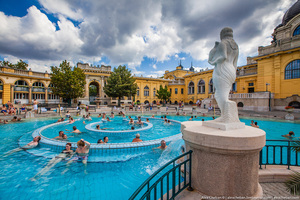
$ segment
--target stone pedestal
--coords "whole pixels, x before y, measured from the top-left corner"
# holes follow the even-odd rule
[[[242,129],[236,129],[227,131],[202,125],[202,122],[183,122],[181,127],[187,150],[193,150],[192,163],[192,187],[204,195],[208,196],[224,198],[229,197],[257,197],[262,197],[262,190],[258,182],[259,157],[259,153],[265,144],[265,132],[260,129],[248,126]]]

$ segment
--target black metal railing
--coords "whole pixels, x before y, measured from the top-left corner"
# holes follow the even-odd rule
[[[180,192],[186,188],[192,190],[191,184],[191,180],[192,172],[191,174],[192,156],[192,150],[183,154],[175,158],[167,163],[149,177],[132,195],[129,199],[130,200],[138,199],[141,200],[147,199],[145,200],[160,199],[162,200],[167,199],[174,199]]]
[[[299,158],[298,153],[295,148],[300,148],[300,141],[298,140],[266,140],[266,144],[264,148],[260,151],[260,155],[259,162],[260,168],[262,168],[262,165],[274,165],[287,165],[287,168],[290,169],[290,166],[300,166],[300,162]]]

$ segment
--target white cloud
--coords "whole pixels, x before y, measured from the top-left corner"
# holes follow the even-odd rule
[[[154,68],[152,69],[157,69],[157,67],[155,63],[152,67]]]
[[[235,38],[240,48],[240,58],[257,54],[257,46],[270,44],[272,30],[277,26],[286,10],[295,2],[291,0],[260,0],[246,1],[230,0],[223,2],[215,0],[207,1],[191,0],[174,2],[170,0],[161,1],[157,0],[124,1],[114,0],[109,1],[93,0],[86,2],[79,0],[39,0],[42,9],[58,18],[57,24],[53,24],[41,11],[34,6],[30,7],[26,16],[22,17],[7,16],[0,11],[0,55],[4,57],[11,56],[18,59],[28,60],[37,71],[39,62],[42,72],[48,64],[59,63],[65,59],[75,63],[79,61],[92,63],[101,61],[101,57],[106,56],[112,66],[128,64],[133,73],[140,74],[144,73],[147,69],[138,69],[145,57],[151,58],[155,61],[160,62],[168,61],[173,57],[179,60],[185,60],[185,56],[181,58],[178,54],[184,52],[191,55],[195,62],[207,60],[209,51],[214,46],[214,41],[219,40],[219,32],[225,26],[230,26],[234,29]],[[80,24],[76,27],[70,19],[77,21]],[[151,67],[156,70],[156,64]],[[246,62],[239,59],[239,63]]]
[[[71,7],[71,4],[64,0],[39,0],[40,4],[44,7],[47,12],[57,14],[61,14],[67,17],[77,20],[79,20],[83,18],[81,9],[79,8],[77,8]]]
[[[146,77],[151,77],[155,78],[162,77],[164,75],[165,71],[164,70],[160,70],[158,71],[151,71],[150,74],[147,74]]]

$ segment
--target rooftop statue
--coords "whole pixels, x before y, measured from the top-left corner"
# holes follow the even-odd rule
[[[215,88],[215,98],[219,107],[221,111],[221,116],[214,121],[218,122],[227,123],[240,122],[238,116],[238,112],[237,107],[235,102],[229,100],[229,93],[236,78],[237,63],[239,51],[238,46],[233,38],[233,31],[230,27],[226,27],[222,29],[220,34],[221,42],[215,42],[215,46],[210,52],[208,61],[210,64],[215,66],[213,73],[213,84]]]

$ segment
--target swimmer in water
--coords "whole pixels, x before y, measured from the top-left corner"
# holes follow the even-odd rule
[[[18,152],[24,150],[35,148],[39,143],[41,139],[41,136],[37,136],[33,139],[34,140],[30,142],[26,145],[15,149],[9,151],[3,155],[2,156],[2,157],[6,157],[16,152]]]
[[[165,150],[167,147],[165,140],[163,140],[162,139],[161,144],[159,147],[153,149],[156,149]]]
[[[29,180],[34,181],[39,177],[45,174],[46,173],[58,163],[62,161],[62,160],[69,159],[73,156],[74,152],[71,149],[72,144],[71,143],[67,143],[64,150],[59,154],[51,159],[46,166],[33,177]]]
[[[79,130],[78,130],[76,126],[73,126],[73,131],[70,133],[76,133],[78,134],[83,133]],[[72,130],[64,129],[67,131],[71,131]]]

